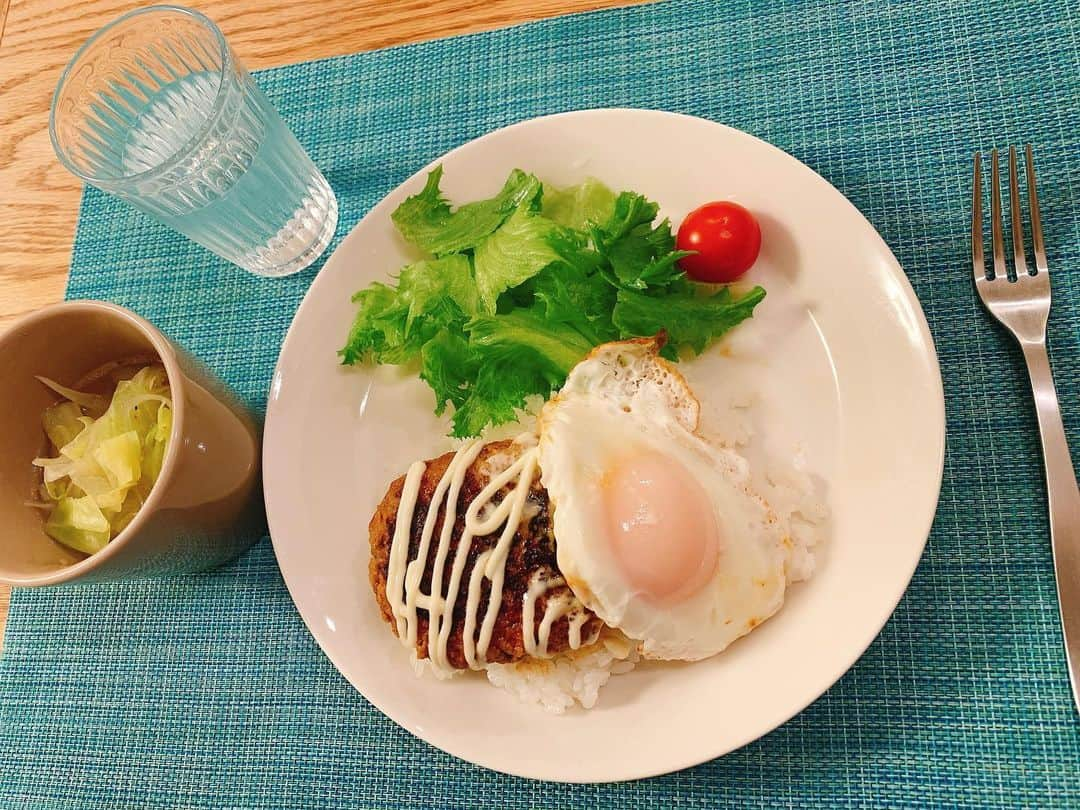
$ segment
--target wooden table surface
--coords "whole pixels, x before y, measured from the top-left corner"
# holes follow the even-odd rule
[[[49,104],[59,73],[78,47],[95,30],[126,11],[151,3],[126,0],[0,0],[0,332],[19,316],[63,298],[81,189],[79,181],[64,170],[52,152],[48,131]],[[630,4],[634,0],[355,0],[345,3],[333,0],[181,0],[214,18],[250,70],[498,27],[575,11]],[[8,590],[0,585],[0,651],[9,598]]]

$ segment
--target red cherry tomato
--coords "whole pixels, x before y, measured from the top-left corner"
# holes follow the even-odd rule
[[[760,226],[751,212],[734,202],[718,201],[705,204],[688,214],[679,228],[677,236],[677,249],[696,252],[680,260],[680,265],[692,280],[709,283],[729,283],[741,277],[755,262],[760,252],[761,238]]]

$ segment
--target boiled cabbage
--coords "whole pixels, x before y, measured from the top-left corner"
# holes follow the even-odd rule
[[[53,539],[89,555],[101,549],[132,520],[160,475],[172,427],[172,398],[164,368],[150,365],[117,384],[111,399],[71,389],[44,378],[38,379],[67,400],[50,407],[42,414],[42,424],[55,455],[34,459],[33,463],[43,470],[41,494],[46,503],[53,506],[44,528]]]

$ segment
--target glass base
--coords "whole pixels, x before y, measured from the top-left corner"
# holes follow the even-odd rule
[[[282,277],[300,272],[316,261],[332,241],[337,227],[339,211],[336,197],[326,181],[319,174],[317,185],[312,189],[307,205],[296,214],[267,245],[240,259],[235,263],[254,274],[267,277]],[[300,237],[308,235],[318,227],[315,237],[297,250],[295,246]],[[290,257],[281,263],[273,262],[284,254]]]

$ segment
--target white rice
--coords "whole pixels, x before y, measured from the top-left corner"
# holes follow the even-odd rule
[[[807,470],[804,456],[800,451],[786,464],[774,464],[763,472],[763,483],[758,483],[759,491],[777,514],[782,524],[786,524],[788,534],[792,540],[792,553],[787,572],[789,584],[809,579],[814,570],[816,549],[825,532],[829,514],[828,508],[816,491],[815,481]]]
[[[551,659],[534,659],[510,665],[490,664],[486,671],[490,683],[511,693],[524,703],[541,705],[549,713],[562,714],[576,703],[586,710],[595,706],[599,697],[599,691],[613,675],[622,674],[631,671],[639,659],[635,643],[613,632],[594,644],[576,651],[561,654]]]
[[[702,415],[702,431],[708,440],[736,450],[746,457],[750,463],[752,485],[774,511],[782,528],[792,541],[792,554],[787,571],[789,584],[806,580],[812,575],[815,564],[815,550],[827,530],[829,511],[824,500],[823,485],[808,471],[805,453],[799,445],[788,448],[788,454],[782,457],[767,453],[761,443],[755,441],[750,415],[753,399],[748,397],[717,406]]]

